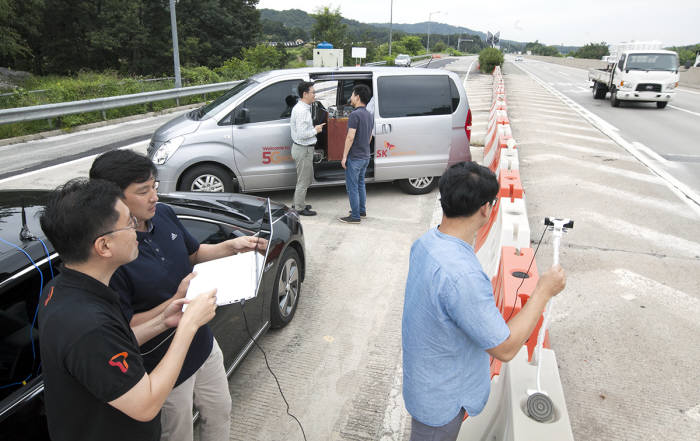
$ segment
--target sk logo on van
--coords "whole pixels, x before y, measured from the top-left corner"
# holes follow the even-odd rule
[[[122,352],[113,356],[109,361],[109,365],[119,367],[122,373],[126,373],[128,370],[128,364],[126,361],[128,354],[127,352]]]
[[[380,158],[383,157],[388,157],[390,152],[396,147],[396,146],[392,144],[385,140],[383,148],[377,151],[376,157]]]

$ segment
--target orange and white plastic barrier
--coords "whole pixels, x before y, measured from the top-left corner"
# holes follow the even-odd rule
[[[500,188],[497,202],[486,225],[477,234],[474,250],[485,272],[492,280],[495,303],[506,321],[517,315],[533,293],[538,280],[538,274],[533,250],[530,246],[530,229],[526,211],[525,194],[520,177],[517,141],[513,138],[507,114],[505,86],[500,67],[495,67],[493,75],[492,102],[485,141],[483,164],[497,174]],[[490,368],[492,378],[490,398],[481,414],[466,418],[457,440],[552,441],[574,441],[554,352],[550,348],[548,331],[546,331],[541,357],[542,385],[554,407],[553,419],[547,422],[540,422],[530,418],[526,406],[528,387],[533,387],[537,380],[537,366],[532,362],[537,340],[537,336],[543,321],[541,316],[532,334],[514,359],[504,364],[492,358]]]

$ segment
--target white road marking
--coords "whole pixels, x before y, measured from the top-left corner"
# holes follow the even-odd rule
[[[0,184],[2,183],[9,182],[41,173],[56,169],[73,164],[90,160],[92,160],[102,153],[77,159],[47,167],[28,172],[21,174],[13,176],[0,180]],[[133,149],[138,146],[147,145],[149,141],[142,141],[118,148],[120,149]]]
[[[590,136],[572,133],[568,133],[563,131],[556,131],[555,133],[562,136],[584,140],[593,142],[611,144],[616,144],[612,140],[597,136]],[[550,129],[537,127],[532,127],[528,130],[531,132],[535,132],[548,134],[552,134],[554,132]]]
[[[543,87],[559,98],[586,119],[635,157],[651,171],[663,180],[667,187],[683,201],[700,217],[700,195],[683,183],[667,172],[648,160],[636,147],[626,140],[616,130],[611,130],[611,125],[569,98],[526,69],[521,66],[515,65]]]
[[[695,112],[685,109],[672,105],[668,105],[668,107],[678,110],[700,117],[700,113]]]
[[[599,194],[605,197],[612,197],[620,200],[627,201],[633,200],[637,203],[645,207],[651,212],[657,213],[661,211],[665,212],[667,216],[680,217],[691,220],[695,220],[696,218],[694,213],[688,210],[683,210],[685,204],[674,199],[669,200],[640,194],[633,191],[629,191],[618,188],[611,192],[610,187],[599,183],[593,182],[583,177],[579,178],[568,175],[563,175],[558,175],[538,176],[536,181],[538,185],[549,186],[552,188],[574,184],[577,189]],[[633,157],[629,160],[635,160]]]
[[[700,95],[700,92],[696,91],[692,91],[688,89],[682,88],[678,87],[680,88],[676,88],[677,91],[679,91],[692,94]]]
[[[600,172],[623,177],[629,179],[660,185],[666,185],[665,181],[656,175],[636,172],[599,164],[591,161],[579,158],[575,159],[560,155],[552,154],[538,154],[529,156],[527,159],[521,159],[521,162],[546,162],[554,160],[568,162],[574,167],[582,167],[594,170]],[[537,181],[536,177],[530,177],[530,181]]]
[[[651,297],[663,305],[668,307],[671,311],[684,317],[692,317],[700,313],[700,301],[687,293],[670,287],[664,284],[629,270],[619,268],[612,271],[618,278],[619,285],[632,291],[639,295],[647,297]]]
[[[671,248],[692,258],[700,255],[700,243],[670,234],[665,233],[637,224],[621,219],[603,215],[590,211],[587,216],[586,221],[597,224],[600,228],[618,233],[627,240],[638,240],[652,244],[657,244],[666,248]]]
[[[641,143],[636,141],[631,143],[642,152],[649,156],[652,159],[662,163],[668,166],[672,164],[672,163],[648,147]]]

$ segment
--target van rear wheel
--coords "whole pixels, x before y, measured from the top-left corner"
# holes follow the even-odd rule
[[[233,180],[229,173],[221,167],[214,165],[200,165],[191,169],[185,173],[178,188],[180,191],[203,192],[226,192],[230,193],[235,191]]]
[[[438,183],[438,178],[431,176],[426,177],[412,178],[399,181],[399,185],[402,190],[407,193],[416,195],[429,193],[436,187]]]

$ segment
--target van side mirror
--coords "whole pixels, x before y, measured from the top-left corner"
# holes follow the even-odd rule
[[[249,109],[243,107],[238,109],[237,108],[235,112],[234,113],[233,123],[236,125],[245,124],[250,122],[250,114]]]

